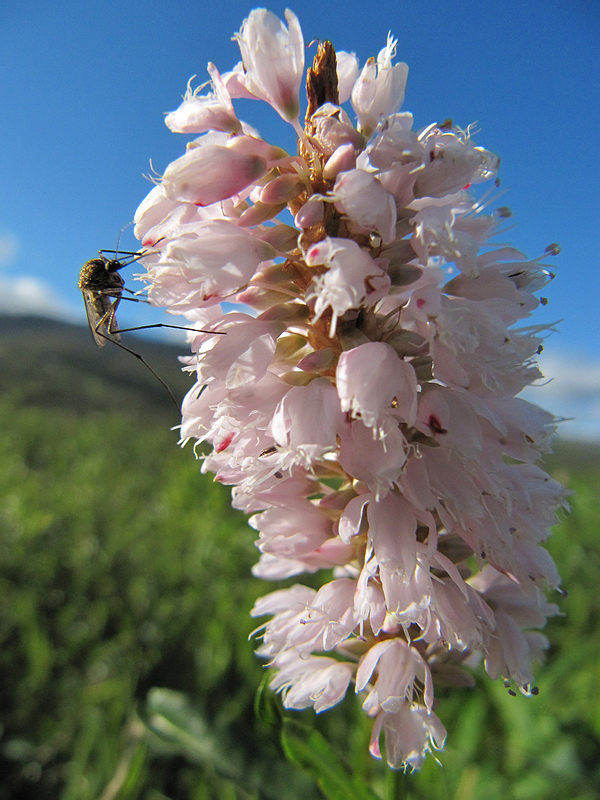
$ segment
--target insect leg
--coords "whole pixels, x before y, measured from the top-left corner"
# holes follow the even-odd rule
[[[130,348],[126,346],[116,339],[98,329],[108,321],[106,328],[109,334],[121,333],[119,329],[113,330],[112,328],[115,321],[115,314],[117,302],[116,302],[108,312],[100,319],[95,328],[95,333],[99,336],[111,342],[132,355],[140,361],[162,385],[166,390],[171,398],[177,409],[180,410],[180,405],[176,399],[168,385],[143,357],[143,356]]]
[[[98,293],[109,297],[115,297],[119,296],[120,299],[132,302],[137,302],[147,304],[151,302],[146,299],[135,296],[135,297],[123,297],[120,293],[124,291],[134,295],[137,293],[134,291],[124,286],[119,289],[119,295],[115,290],[110,289],[106,290],[102,290]]]
[[[114,297],[117,299],[111,308],[102,318],[97,325],[105,324],[110,319],[107,329],[110,334],[114,334],[156,328],[167,328],[187,331],[191,331],[197,333],[205,333],[219,335],[225,335],[226,331],[214,331],[203,329],[199,329],[163,323],[150,324],[125,328],[116,327],[112,328],[116,323],[115,314],[118,303],[122,300],[134,302],[149,303],[149,301],[141,298],[133,297],[125,297],[111,293],[112,289],[101,293],[105,296]],[[123,290],[130,291],[125,286]]]
[[[131,260],[122,263],[121,267],[124,267],[139,260],[145,256],[154,252],[156,252],[149,248],[138,251],[125,251],[117,249],[118,250],[108,250],[104,249],[99,251],[99,255],[108,254],[113,254],[117,256],[123,255],[132,256]],[[166,238],[162,237],[156,241],[153,246],[155,246]]]
[[[119,328],[114,331],[114,333],[130,332],[135,331],[154,328],[167,328],[188,331],[195,333],[203,333],[219,335],[225,335],[226,331],[218,331],[202,329],[189,328],[189,327],[173,325],[164,323],[154,323],[156,324],[151,324],[127,328]],[[126,300],[130,300],[133,298],[121,298]]]

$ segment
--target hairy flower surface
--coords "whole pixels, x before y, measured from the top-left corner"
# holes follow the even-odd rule
[[[401,112],[408,67],[394,63],[397,42],[393,39],[361,68],[355,56],[322,43],[306,78],[307,104],[304,129],[298,123],[305,47],[297,17],[286,11],[287,26],[269,11],[253,10],[237,35],[243,63],[223,75],[210,63],[210,91],[188,89],[181,106],[166,118],[174,132],[201,134],[166,170],[136,213],[136,234],[152,253],[145,260],[150,301],[189,321],[191,354],[185,362],[197,379],[183,402],[181,438],[213,445],[201,468],[232,488],[234,506],[250,515],[260,556],[254,575],[275,581],[323,571],[324,583],[318,591],[297,583],[260,598],[251,614],[265,618],[258,650],[273,671],[272,685],[288,708],[327,710],[353,687],[373,725],[370,752],[396,768],[420,768],[427,752],[443,746],[446,731],[435,712],[435,683],[471,684],[470,666],[481,656],[488,674],[533,695],[533,666],[548,644],[539,630],[558,609],[543,593],[558,588],[560,579],[544,544],[559,508],[566,506],[564,490],[536,464],[555,428],[553,416],[516,396],[541,376],[535,361],[546,331],[523,322],[540,304],[536,294],[552,276],[545,266],[509,246],[493,244],[507,209],[484,213],[493,203],[493,188],[476,196],[469,186],[495,179],[499,160],[449,121],[414,130],[412,114]],[[263,100],[292,125],[298,136],[298,154],[271,145],[235,115],[234,100],[240,96]]]

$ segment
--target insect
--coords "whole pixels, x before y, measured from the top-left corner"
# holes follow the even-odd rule
[[[116,311],[122,299],[137,302],[148,302],[140,298],[124,296],[124,292],[134,293],[127,289],[120,270],[147,255],[148,251],[137,252],[100,250],[97,258],[90,259],[83,265],[79,277],[78,286],[83,295],[87,318],[94,341],[100,347],[109,341],[136,357],[155,377],[165,387],[178,409],[179,404],[167,384],[141,355],[122,343],[120,333],[151,328],[171,328],[189,330],[185,327],[160,323],[119,329],[116,320]],[[207,333],[225,333],[217,331],[197,331]],[[118,255],[128,257],[119,261]],[[106,258],[112,253],[116,257]]]
[[[98,346],[103,346],[108,339],[117,342],[121,339],[116,327],[115,313],[124,289],[124,280],[118,271],[131,262],[122,262],[117,259],[108,259],[103,255],[104,251],[99,251],[99,257],[89,260],[83,266],[80,273],[78,285],[83,295],[87,318],[94,340]],[[137,256],[137,254],[125,253],[131,255]]]

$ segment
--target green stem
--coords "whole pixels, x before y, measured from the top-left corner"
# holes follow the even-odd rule
[[[387,774],[386,787],[386,800],[410,800],[409,787],[409,777],[405,772],[393,770],[389,770]]]

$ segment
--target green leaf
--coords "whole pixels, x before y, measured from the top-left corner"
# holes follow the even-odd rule
[[[184,756],[191,762],[215,772],[222,777],[231,782],[240,790],[242,798],[248,796],[247,790],[252,791],[254,787],[236,763],[235,759],[230,751],[225,751],[209,726],[190,702],[187,696],[177,691],[163,688],[153,688],[148,694],[145,706],[145,724],[149,734],[149,739],[155,750]]]
[[[186,695],[173,690],[161,688],[152,688],[148,694],[144,710],[144,722],[148,730],[160,743],[158,748],[183,755],[194,763],[214,762],[216,757],[216,747],[207,725],[199,713],[193,709]]]
[[[270,677],[266,671],[255,696],[254,708],[256,716],[261,722],[270,727],[281,726],[281,710],[276,695],[269,687]]]
[[[282,742],[285,753],[289,760],[293,762],[310,774],[328,800],[379,800],[378,796],[371,790],[363,780],[353,776],[340,757],[318,731],[295,721],[286,718],[282,732]]]

